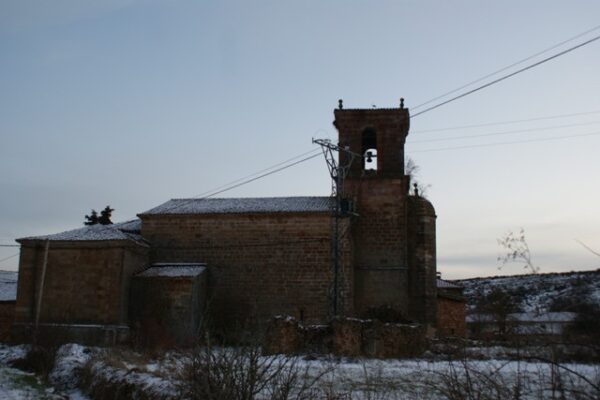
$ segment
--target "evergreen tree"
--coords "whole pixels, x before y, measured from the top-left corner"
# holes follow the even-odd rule
[[[85,220],[84,224],[87,225],[94,225],[99,223],[99,219],[98,215],[96,211],[92,209],[91,211],[91,215],[85,215],[86,222]]]
[[[107,225],[112,224],[111,218],[112,212],[115,210],[109,207],[111,206],[106,206],[105,209],[100,212],[100,217],[98,214],[93,208],[90,215],[85,215],[86,221],[83,223],[86,225],[94,225],[98,224]]]
[[[101,211],[100,216],[98,219],[98,223],[105,225],[112,224],[111,218],[112,212],[115,210],[109,207],[111,206],[106,206],[104,210]]]
[[[521,312],[521,305],[512,295],[505,290],[496,287],[487,293],[479,292],[475,301],[475,308],[477,312],[482,315],[488,315],[492,317],[497,325],[497,334],[504,337],[511,332],[511,325],[510,314]]]

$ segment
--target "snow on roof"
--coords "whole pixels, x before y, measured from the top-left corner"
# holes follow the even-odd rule
[[[17,239],[18,241],[25,240],[73,241],[98,241],[121,240],[126,240],[141,241],[142,237],[138,234],[141,227],[141,221],[137,219],[120,223],[108,225],[104,225],[100,224],[85,226],[84,227],[55,234],[39,236],[28,237]]]
[[[114,224],[112,225],[113,227],[125,232],[140,233],[141,231],[141,220],[136,218],[136,219]]]
[[[437,279],[436,286],[437,284],[437,288],[450,289],[463,289],[463,287],[452,283],[448,281],[441,279]]]
[[[17,286],[18,274],[16,271],[0,271],[0,301],[15,301],[16,299]]]
[[[509,314],[509,318],[516,321],[523,322],[569,322],[573,321],[576,317],[578,313],[570,312],[549,312],[543,313],[527,312],[525,313],[519,313]]]
[[[150,266],[150,267],[136,275],[138,277],[194,277],[203,273],[206,268],[205,264],[197,263],[158,263]]]
[[[326,212],[330,210],[330,206],[332,201],[332,197],[266,197],[264,198],[211,198],[189,199],[173,199],[139,215],[180,214],[204,214],[227,213],[261,213],[284,212]]]
[[[522,323],[535,322],[539,323],[570,322],[576,319],[577,313],[571,312],[545,312],[541,313],[529,312],[524,313],[512,313],[507,315],[507,320]],[[466,316],[466,322],[494,322],[497,318],[493,315],[489,314],[470,314]]]

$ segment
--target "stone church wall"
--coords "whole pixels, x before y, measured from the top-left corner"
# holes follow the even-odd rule
[[[59,243],[51,242],[48,254],[48,259],[42,296],[41,309],[39,320],[40,324],[65,325],[126,325],[128,321],[129,278],[136,272],[144,268],[147,262],[147,249],[125,242],[113,242],[102,241],[81,243],[71,242]],[[17,340],[29,334],[35,321],[41,282],[45,250],[43,241],[23,245],[21,251],[14,331]],[[66,329],[74,332],[77,327]]]
[[[329,291],[332,280],[331,255],[331,222],[329,213],[259,213],[255,214],[142,215],[142,234],[152,245],[151,263],[193,262],[206,264],[208,268],[208,308],[216,326],[226,328],[252,320],[263,321],[277,314],[291,315],[308,323],[324,322],[328,319],[329,305]],[[341,289],[345,296],[345,312],[352,313],[353,280],[350,257],[350,244],[346,235],[342,245],[345,253],[342,263],[346,285]]]
[[[430,329],[434,328],[437,322],[436,312],[437,308],[436,261],[436,215],[431,203],[421,196],[408,196],[408,261],[410,268],[410,307],[414,321],[426,324]]]
[[[10,329],[12,324],[14,320],[15,306],[15,301],[0,301],[0,341],[5,342],[9,341],[10,337]]]
[[[372,173],[359,180],[347,180],[345,193],[353,199],[360,215],[353,220],[352,233],[356,248],[355,253],[356,311],[359,316],[364,316],[369,309],[385,306],[393,307],[408,318],[410,314],[408,306],[408,272],[406,238],[405,184],[403,179],[387,179],[379,177],[372,171],[364,171]]]

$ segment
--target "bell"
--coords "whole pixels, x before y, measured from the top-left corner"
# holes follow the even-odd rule
[[[366,156],[366,162],[368,162],[368,163],[372,162],[372,157],[373,155],[371,151],[367,151]]]

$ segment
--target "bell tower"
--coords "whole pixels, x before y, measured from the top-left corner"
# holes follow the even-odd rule
[[[362,162],[353,163],[348,174],[348,178],[355,178],[373,175],[380,177],[400,179],[404,177],[404,144],[409,131],[410,119],[408,109],[404,108],[402,100],[400,108],[380,109],[347,109],[339,108],[334,111],[335,118],[334,125],[339,133],[339,146],[363,156]],[[341,151],[340,156],[340,164],[345,165],[345,159],[348,155]]]
[[[420,315],[416,315],[413,305],[419,302],[425,290],[422,286],[433,287],[434,292],[428,295],[435,295],[435,260],[433,266],[433,274],[418,272],[423,267],[414,265],[413,249],[408,244],[413,242],[409,237],[413,230],[408,226],[413,222],[410,218],[409,189],[410,179],[404,172],[404,147],[410,124],[409,110],[405,108],[402,99],[399,108],[371,109],[345,109],[340,99],[339,108],[334,111],[334,124],[339,134],[339,147],[362,156],[352,163],[344,181],[344,195],[353,201],[356,216],[352,218],[351,228],[353,243],[354,285],[354,308],[357,316],[367,316],[375,310],[383,307],[392,309],[407,320],[431,323],[436,323],[423,316],[423,309],[419,307]],[[348,152],[340,151],[340,165],[347,165]]]

